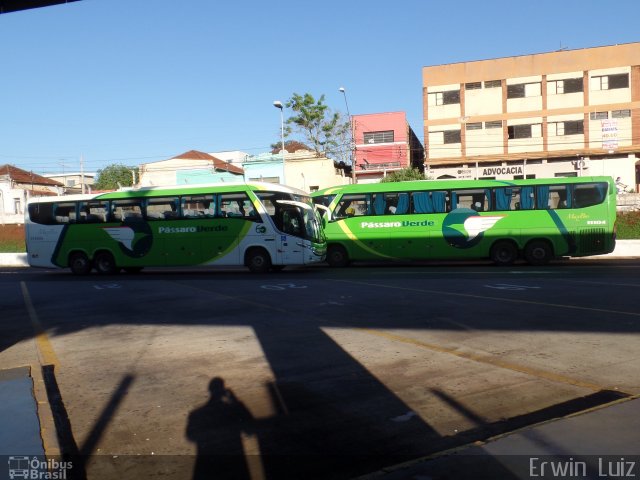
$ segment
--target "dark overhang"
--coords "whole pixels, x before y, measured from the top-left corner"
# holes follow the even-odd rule
[[[0,0],[0,14],[36,8],[44,7],[73,2],[79,0]]]

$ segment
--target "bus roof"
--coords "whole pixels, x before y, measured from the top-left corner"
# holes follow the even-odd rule
[[[563,177],[516,180],[419,180],[409,181],[342,185],[323,189],[312,193],[312,197],[342,193],[363,193],[392,192],[422,190],[447,190],[463,188],[490,188],[510,186],[539,185],[568,184],[573,183],[606,182],[612,184],[614,180],[609,176],[594,176],[590,177]]]
[[[108,193],[86,194],[41,197],[30,199],[29,203],[44,203],[68,201],[107,200],[126,198],[153,197],[161,197],[167,195],[196,194],[201,194],[217,192],[229,192],[244,191],[248,189],[255,191],[276,191],[301,195],[308,196],[309,194],[301,190],[283,185],[274,183],[264,182],[219,182],[217,183],[208,183],[189,185],[155,186],[135,188],[131,187]]]

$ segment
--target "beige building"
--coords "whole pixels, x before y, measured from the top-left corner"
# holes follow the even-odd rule
[[[492,178],[503,179],[593,175],[610,175],[628,185],[638,185],[637,171],[640,160],[640,42],[620,45],[433,66],[423,68],[423,110],[427,176],[431,178]]]
[[[141,164],[139,170],[140,177],[137,183],[141,186],[158,186],[194,184],[228,181],[227,182],[243,181],[243,172],[242,168],[204,152],[192,150],[166,160]]]

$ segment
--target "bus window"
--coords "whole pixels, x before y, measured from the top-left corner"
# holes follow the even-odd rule
[[[413,209],[413,213],[445,213],[447,210],[447,192],[441,191],[434,191],[432,192],[415,192],[411,193]]]
[[[607,183],[595,183],[593,184],[578,184],[574,186],[574,208],[582,208],[599,204],[604,201],[607,189]]]
[[[34,223],[48,225],[55,224],[55,220],[53,214],[53,203],[31,203],[28,207],[28,211],[30,220]]]
[[[258,222],[262,221],[255,210],[253,205],[246,193],[242,192],[243,193],[223,194],[219,195],[220,215],[230,218],[239,218]]]
[[[468,189],[452,191],[451,195],[454,202],[457,201],[457,207],[452,206],[452,208],[463,208],[472,209],[479,212],[490,210],[489,204],[490,192],[489,190],[481,189],[474,190]]]
[[[80,222],[87,223],[102,223],[106,222],[108,209],[108,202],[98,201],[89,201],[80,203],[79,209],[80,211]]]
[[[212,195],[198,195],[196,196],[193,195],[189,196],[183,196],[181,200],[182,202],[182,218],[198,218],[211,217],[215,216],[215,203]]]
[[[179,202],[177,197],[167,197],[165,198],[148,198],[146,205],[146,217],[148,221],[153,221],[178,218],[179,213],[178,208]]]
[[[75,223],[76,219],[76,203],[59,203],[54,205],[54,213],[55,223],[62,224]]]
[[[385,214],[397,215],[409,213],[409,193],[389,193],[385,195],[385,199],[386,207]]]
[[[371,215],[371,208],[369,195],[365,194],[347,194],[342,197],[338,203],[335,213],[336,218],[342,218],[358,216]]]
[[[116,200],[112,202],[110,221],[120,222],[124,221],[128,222],[135,221],[143,221],[142,206],[142,200],[138,199],[128,199],[126,200]]]

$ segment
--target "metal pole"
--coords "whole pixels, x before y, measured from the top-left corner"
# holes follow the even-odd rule
[[[281,101],[277,100],[273,102],[274,106],[280,110],[281,122],[281,147],[283,163],[283,176],[282,183],[285,184],[285,155],[286,149],[285,151],[284,130],[284,124],[283,105]]]
[[[356,165],[354,137],[353,126],[353,122],[350,113],[347,100],[346,91],[344,87],[340,87],[339,90],[343,95],[347,112],[349,119],[350,145],[349,143],[349,156],[352,166],[352,183],[355,184],[356,182]]]

